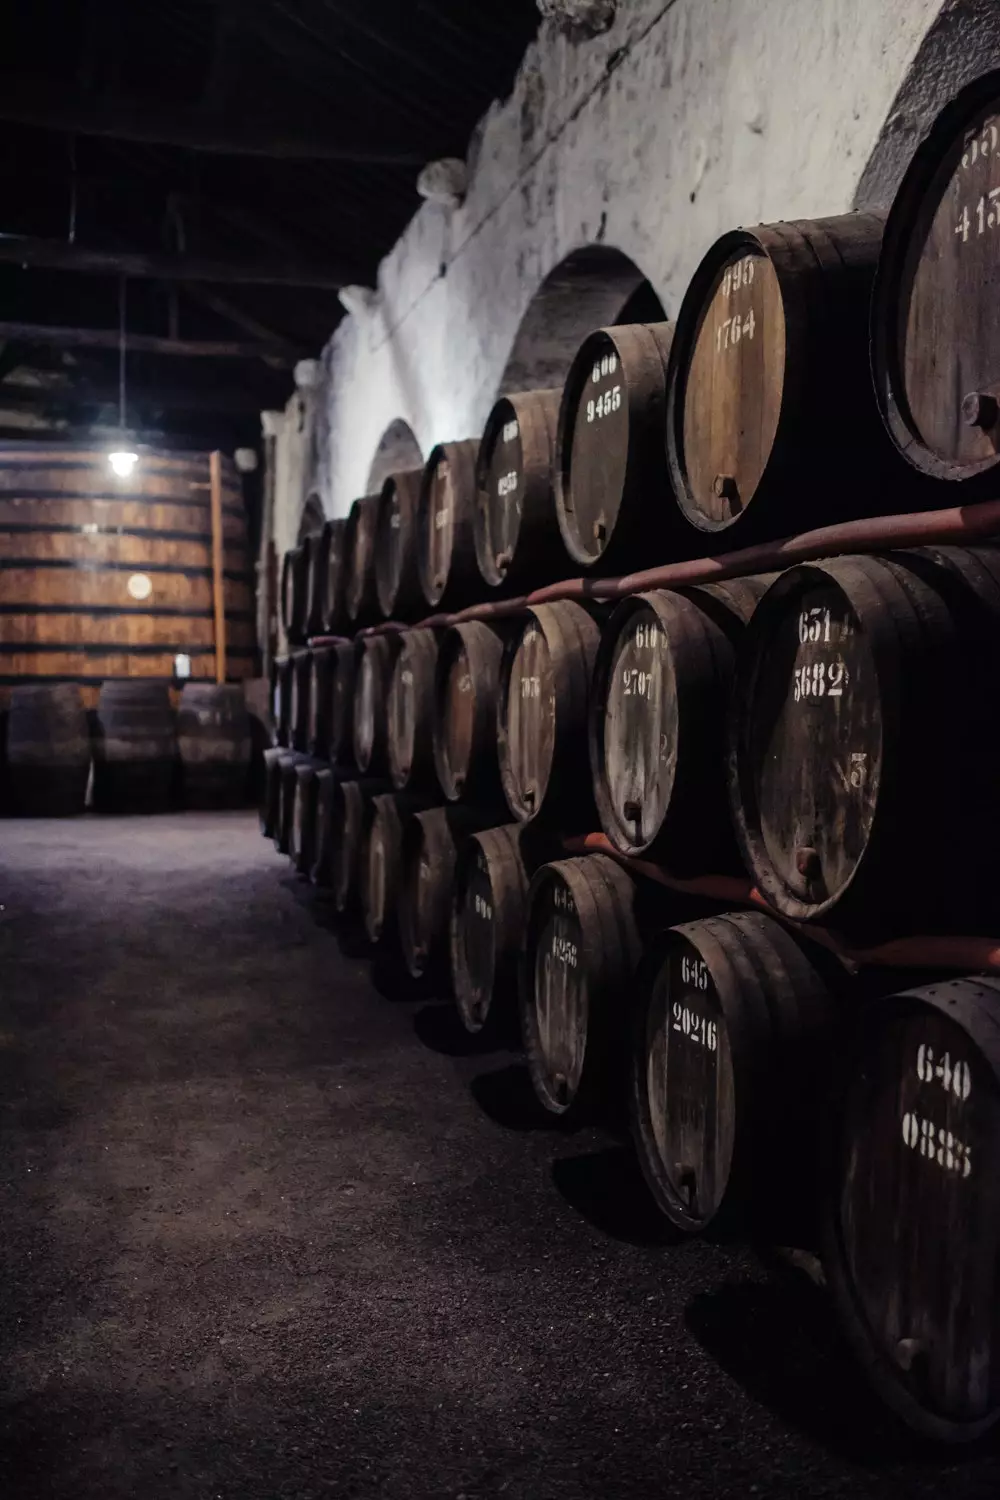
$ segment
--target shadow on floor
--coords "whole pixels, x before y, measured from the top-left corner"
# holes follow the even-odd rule
[[[464,1057],[485,1055],[494,1049],[479,1036],[471,1034],[465,1030],[453,1003],[442,1002],[426,1005],[415,1014],[413,1019],[414,1031],[421,1042],[433,1051],[452,1057]]]
[[[631,1245],[644,1246],[678,1243],[679,1239],[657,1210],[643,1178],[639,1165],[631,1148],[624,1144],[616,1144],[597,1151],[558,1159],[552,1163],[552,1179],[561,1196],[580,1216],[605,1235]]]
[[[790,1270],[761,1281],[729,1282],[697,1296],[685,1311],[685,1322],[701,1346],[752,1398],[814,1440],[852,1462],[874,1467],[916,1458],[935,1468],[954,1461],[954,1455],[931,1449],[909,1434],[875,1398],[839,1333],[830,1296],[802,1274]]]
[[[574,1129],[560,1118],[548,1113],[539,1102],[533,1090],[527,1067],[523,1062],[517,1062],[474,1078],[470,1086],[473,1097],[488,1118],[505,1129],[516,1131],[545,1131],[569,1133]]]

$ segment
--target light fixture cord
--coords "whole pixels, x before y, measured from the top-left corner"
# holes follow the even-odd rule
[[[119,286],[119,424],[121,433],[124,437],[126,422],[126,278],[121,276]]]

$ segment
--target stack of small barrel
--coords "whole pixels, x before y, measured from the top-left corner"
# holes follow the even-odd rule
[[[481,438],[439,444],[422,471],[399,473],[284,559],[284,627],[295,648],[273,671],[276,747],[268,752],[263,829],[382,953],[396,951],[409,974],[450,986],[463,1026],[487,1039],[519,1031],[537,1098],[554,1115],[618,1116],[627,1105],[635,1146],[657,1207],[680,1234],[727,1232],[818,1248],[847,1335],[883,1399],[919,1433],[952,1443],[975,1439],[1000,1417],[1000,905],[994,868],[1000,824],[993,686],[1000,657],[1000,386],[1000,314],[988,272],[996,252],[980,208],[1000,192],[997,95],[974,90],[957,101],[915,161],[888,219],[859,215],[735,230],[708,251],[672,324],[605,327],[586,339],[562,389],[508,393],[493,408]]]
[[[63,817],[82,813],[89,801],[97,813],[148,814],[176,808],[217,809],[245,806],[250,796],[252,734],[242,683],[185,682],[175,712],[166,683],[138,679],[103,682],[94,709],[88,713],[79,686],[67,683],[17,685],[11,690],[9,707],[0,721],[0,806],[7,815],[21,817]]]

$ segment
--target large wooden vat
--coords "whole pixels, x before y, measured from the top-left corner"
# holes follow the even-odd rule
[[[114,475],[106,451],[22,442],[0,443],[0,703],[6,702],[13,684],[60,682],[80,683],[87,707],[94,707],[101,682],[141,676],[179,685],[189,658],[191,678],[214,678],[216,669],[213,600],[211,509],[208,454],[144,452],[128,479]],[[255,635],[244,509],[238,476],[230,463],[222,460],[222,523],[228,678],[240,679],[253,676]]]

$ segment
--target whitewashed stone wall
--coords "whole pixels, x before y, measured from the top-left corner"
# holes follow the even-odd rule
[[[954,88],[1000,61],[999,7],[991,0],[771,0],[619,0],[616,21],[605,35],[572,42],[546,23],[525,57],[510,99],[492,106],[469,145],[469,194],[458,209],[424,203],[381,266],[373,305],[343,319],[323,353],[323,379],[303,434],[296,402],[276,447],[301,451],[297,462],[286,451],[276,488],[274,535],[279,552],[295,540],[306,485],[316,483],[328,515],[342,515],[365,487],[380,438],[393,420],[408,422],[424,454],[438,441],[478,434],[496,393],[521,320],[546,275],[577,247],[597,242],[623,250],[649,279],[669,315],[675,314],[691,273],[714,238],[733,225],[830,214],[887,203],[916,142]]]

